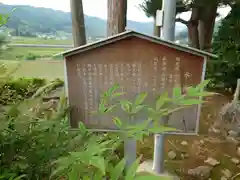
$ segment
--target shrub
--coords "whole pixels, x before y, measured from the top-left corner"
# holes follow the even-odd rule
[[[41,87],[46,84],[46,80],[37,78],[21,78],[17,79],[11,79],[5,83],[1,88],[0,86],[0,104],[4,104],[3,105],[15,103],[30,97]]]
[[[185,96],[181,92],[181,88],[174,88],[173,93],[173,98],[170,98],[167,93],[162,94],[155,102],[155,107],[151,107],[144,103],[148,93],[142,93],[137,96],[135,101],[131,102],[127,100],[118,99],[121,97],[122,93],[117,92],[119,87],[115,86],[103,94],[100,103],[97,115],[103,115],[110,112],[114,112],[114,109],[121,108],[123,112],[129,117],[123,121],[117,117],[113,118],[113,121],[118,128],[125,133],[120,132],[117,137],[111,141],[98,141],[93,138],[85,144],[85,149],[73,152],[69,152],[68,156],[62,157],[55,162],[58,167],[53,173],[52,176],[56,176],[60,178],[71,180],[82,179],[91,179],[95,180],[104,179],[119,180],[123,179],[127,180],[154,179],[160,179],[162,178],[152,176],[141,176],[137,174],[137,169],[139,165],[141,158],[138,158],[136,162],[128,169],[125,168],[125,159],[116,162],[112,160],[110,154],[116,150],[116,146],[113,146],[112,143],[118,143],[123,141],[126,137],[131,137],[141,141],[145,135],[149,135],[151,133],[161,133],[165,131],[176,130],[165,126],[158,123],[160,117],[167,116],[174,112],[186,107],[199,104],[203,102],[201,99],[196,98],[209,95],[212,93],[202,92],[203,88],[207,85],[207,81],[195,87],[189,87]],[[138,114],[144,111],[148,113],[148,117],[144,122],[133,125],[131,122]],[[80,123],[79,128],[81,132],[85,132],[92,134]],[[116,103],[116,97],[120,103]],[[148,125],[153,124],[153,127]],[[111,148],[109,153],[109,147]]]
[[[39,58],[42,58],[40,57],[42,56],[31,53],[28,53],[25,57],[26,60],[35,60]]]
[[[69,130],[68,124],[60,112],[56,113],[58,115],[48,121],[34,117],[29,115],[29,111],[23,111],[20,105],[16,105],[11,107],[11,108],[3,118],[1,118],[0,137],[0,149],[1,153],[0,160],[0,172],[8,180],[8,175],[13,174],[17,176],[25,174],[25,179],[33,180],[42,179],[50,176],[53,166],[52,162],[58,158],[65,155],[70,151],[81,149],[83,145],[88,139],[88,135],[85,133],[70,131]],[[60,106],[58,110],[61,110]]]
[[[233,90],[236,88],[237,80],[240,76],[239,77],[240,65],[240,32],[239,34],[240,22],[239,20],[240,16],[240,4],[236,3],[232,8],[231,12],[222,22],[218,32],[214,38],[213,47],[213,52],[215,53],[220,57],[216,60],[209,61],[208,68],[208,73],[207,71],[208,78],[212,79],[215,86],[219,88],[229,88]]]

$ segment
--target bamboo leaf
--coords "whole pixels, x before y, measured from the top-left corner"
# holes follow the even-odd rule
[[[173,98],[177,98],[177,99],[181,97],[182,93],[182,91],[180,87],[176,87],[174,88],[173,89]]]
[[[125,178],[125,180],[133,180],[136,175],[136,173],[140,163],[141,157],[139,157],[131,166],[127,171]]]
[[[156,109],[157,111],[161,109],[162,107],[166,102],[167,101],[169,100],[168,96],[168,92],[166,92],[162,94],[157,100],[156,105]]]
[[[122,159],[115,167],[110,173],[111,175],[110,179],[113,180],[119,180],[123,174],[124,168],[125,168],[126,160],[124,159]]]
[[[122,124],[121,120],[117,117],[116,116],[113,120],[115,125],[119,128],[121,128]]]
[[[143,103],[147,96],[147,93],[145,92],[141,93],[137,96],[137,97],[134,104],[137,105],[139,105]]]

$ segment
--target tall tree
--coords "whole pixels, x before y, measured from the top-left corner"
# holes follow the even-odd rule
[[[220,27],[214,38],[213,45],[213,52],[218,55],[218,59],[210,61],[208,65],[209,65],[207,74],[209,79],[210,77],[214,85],[227,88],[231,88],[233,91],[236,87],[237,80],[240,76],[239,77],[240,67],[240,3],[232,6],[232,10],[231,11],[224,20],[222,20]]]
[[[78,47],[82,45],[86,44],[86,40],[85,25],[84,18],[83,5],[82,0],[70,0],[71,11],[72,19],[72,30],[74,45],[74,47]]]
[[[108,15],[107,22],[107,35],[110,36],[123,32],[124,32],[127,24],[127,0],[108,0],[108,9],[107,13]]]
[[[154,33],[153,31],[154,36],[158,36],[159,37],[161,33],[160,30],[160,28],[156,26],[156,11],[162,9],[163,0],[144,0],[139,6],[145,13],[147,17],[152,17],[154,20],[154,25],[153,23],[154,29]],[[177,14],[183,12],[187,11],[182,1],[177,1],[177,8],[176,10]]]
[[[189,20],[187,21],[177,17],[176,21],[182,23],[186,25],[188,29],[189,45],[196,48],[210,51],[211,44],[216,16],[217,16],[217,8],[222,5],[227,4],[231,5],[235,0],[179,0],[181,1],[177,1],[177,8],[176,12],[179,13],[190,11],[191,11],[191,15]],[[148,6],[144,6],[145,8],[146,9],[142,8],[144,12],[148,12],[152,16],[156,13],[156,9],[151,9],[149,4]],[[146,0],[144,1],[153,4],[161,0]]]

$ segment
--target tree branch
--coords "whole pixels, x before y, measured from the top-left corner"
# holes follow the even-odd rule
[[[185,20],[181,18],[176,18],[176,20],[174,21],[179,22],[186,25],[188,24],[188,21]]]

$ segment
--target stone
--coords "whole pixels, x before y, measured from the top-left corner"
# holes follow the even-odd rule
[[[186,141],[182,141],[181,144],[182,145],[184,146],[188,145],[188,142]]]
[[[237,150],[237,155],[240,156],[240,147],[238,147]]]
[[[213,127],[212,127],[210,131],[211,132],[213,132],[219,134],[220,133],[220,129]]]
[[[231,137],[234,137],[235,138],[239,136],[239,132],[231,130],[227,132],[229,133],[227,134]]]
[[[233,143],[237,145],[239,144],[239,142],[236,138],[229,136],[227,136],[226,139],[228,142]]]
[[[164,172],[163,174],[156,174],[156,172],[154,172],[153,167],[153,162],[152,160],[149,160],[142,162],[139,166],[137,170],[137,171],[139,174],[142,173],[146,174],[147,173],[157,176],[159,176],[159,179],[163,178],[161,179],[174,180],[180,180],[180,178],[173,174],[168,172]]]
[[[224,177],[228,178],[228,179],[232,177],[232,172],[228,169],[223,169],[221,172],[223,173]]]
[[[207,163],[209,165],[213,166],[213,167],[218,165],[221,163],[215,159],[211,157],[207,157],[209,158],[203,162]]]
[[[204,140],[200,140],[200,144],[204,144],[206,142]]]
[[[188,173],[188,175],[195,177],[199,179],[208,179],[210,177],[212,169],[212,167],[208,166],[199,166],[193,169],[189,169],[187,173]]]
[[[172,150],[168,152],[168,157],[170,160],[174,160],[175,159],[177,155],[176,152],[175,152]]]
[[[240,163],[240,160],[236,158],[232,158],[231,161],[232,162],[237,165]]]
[[[223,176],[219,179],[222,180],[229,180],[225,177]]]

